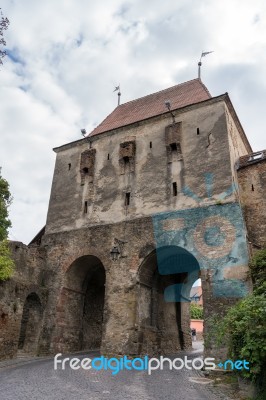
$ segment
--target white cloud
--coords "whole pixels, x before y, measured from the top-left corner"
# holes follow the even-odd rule
[[[0,72],[1,95],[0,108],[0,163],[3,174],[10,183],[14,199],[11,211],[13,225],[11,236],[28,243],[45,222],[54,164],[54,155],[52,148],[80,138],[80,128],[85,128],[89,131],[111,112],[118,102],[113,89],[120,82],[124,102],[193,78],[197,77],[197,63],[202,50],[215,52],[203,59],[202,79],[214,96],[228,91],[249,139],[255,150],[265,148],[265,138],[262,134],[266,86],[266,77],[264,71],[266,52],[266,5],[264,0],[249,1],[227,0],[184,0],[174,1],[112,0],[95,2],[67,0],[47,1],[26,0],[22,2],[17,0],[6,0],[2,13],[10,19],[11,24],[5,35],[11,56],[5,59]]]

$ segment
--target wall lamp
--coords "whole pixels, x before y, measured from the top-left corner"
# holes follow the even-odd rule
[[[110,252],[111,258],[113,261],[117,261],[120,257],[122,258],[126,257],[123,253],[124,244],[128,242],[121,240],[120,240],[116,238],[114,240],[114,245]]]
[[[119,257],[120,253],[120,252],[117,246],[114,246],[110,252],[112,260],[115,261],[117,261]]]

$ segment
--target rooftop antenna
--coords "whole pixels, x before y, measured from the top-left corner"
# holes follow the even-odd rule
[[[121,95],[120,88],[120,84],[117,86],[116,86],[113,92],[118,91],[118,107],[120,104],[120,99]]]
[[[200,61],[198,63],[198,79],[201,79],[201,67],[202,63],[201,61],[202,57],[203,57],[213,52],[214,51],[207,52],[203,52],[203,50],[200,58]]]

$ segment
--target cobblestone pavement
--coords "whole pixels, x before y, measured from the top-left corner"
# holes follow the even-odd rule
[[[64,370],[53,370],[53,359],[47,357],[46,359],[14,360],[0,363],[0,400],[68,400],[72,399],[77,400],[122,399],[151,400],[163,399],[202,400],[229,400],[230,398],[220,392],[210,383],[206,384],[196,383],[201,377],[197,371],[183,369],[178,371],[166,369],[162,371],[154,371],[150,377],[146,371],[122,371],[117,375],[112,375],[110,371],[72,370],[68,367]],[[88,357],[92,358],[96,356],[96,352],[73,356],[80,358]],[[195,357],[199,355],[194,351],[189,357]],[[183,353],[177,356],[183,358]]]

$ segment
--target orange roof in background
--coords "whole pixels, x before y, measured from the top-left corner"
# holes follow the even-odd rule
[[[171,110],[176,110],[176,109],[210,99],[211,95],[203,83],[198,78],[193,80],[179,84],[169,88],[117,106],[112,113],[107,116],[90,134],[89,136],[95,135],[121,127],[159,115],[164,114],[168,112],[165,105],[165,101],[169,100],[171,104]]]
[[[202,296],[202,286],[193,286],[191,289],[190,293],[190,297],[198,296],[198,297]]]

